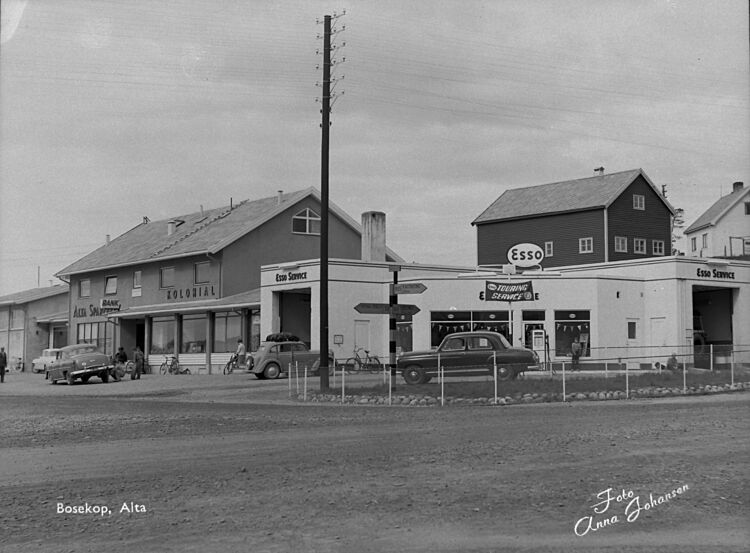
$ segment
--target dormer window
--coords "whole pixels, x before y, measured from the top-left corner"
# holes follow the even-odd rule
[[[319,215],[309,208],[306,208],[295,215],[292,219],[292,233],[304,234],[319,235],[321,220]]]
[[[633,209],[640,210],[645,210],[645,196],[643,195],[634,194],[633,197]]]

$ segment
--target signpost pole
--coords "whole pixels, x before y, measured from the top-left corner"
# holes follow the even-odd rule
[[[391,376],[389,386],[389,405],[390,403],[390,394],[393,390],[393,379],[396,369],[396,348],[397,326],[397,321],[394,306],[398,304],[398,296],[396,292],[396,286],[398,283],[398,269],[393,270],[393,285],[390,292],[389,299],[389,364]]]

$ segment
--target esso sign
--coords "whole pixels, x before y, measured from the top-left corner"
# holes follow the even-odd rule
[[[522,267],[529,267],[541,264],[544,259],[544,251],[540,246],[530,243],[523,243],[512,246],[508,251],[507,256],[509,263]]]

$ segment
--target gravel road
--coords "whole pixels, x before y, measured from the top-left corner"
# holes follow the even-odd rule
[[[4,552],[371,552],[618,551],[702,552],[750,550],[750,468],[750,393],[670,399],[490,407],[417,408],[302,405],[288,400],[286,381],[258,381],[247,375],[224,377],[149,377],[139,382],[52,386],[31,375],[12,374],[0,390],[0,549]],[[108,509],[112,514],[63,512],[88,506],[88,511]]]

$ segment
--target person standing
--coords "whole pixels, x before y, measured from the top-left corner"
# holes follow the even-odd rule
[[[238,343],[236,353],[237,360],[238,366],[244,366],[245,362],[246,354],[246,349],[242,339],[238,339]]]
[[[582,352],[582,347],[578,337],[576,337],[573,342],[571,346],[572,368],[573,371],[577,371],[580,370],[579,360]]]
[[[131,373],[131,380],[140,379],[143,371],[144,361],[144,356],[139,346],[136,346],[134,352],[134,366],[133,373]]]
[[[0,347],[0,383],[4,383],[5,372],[7,365],[7,355],[4,349],[4,347]]]

